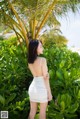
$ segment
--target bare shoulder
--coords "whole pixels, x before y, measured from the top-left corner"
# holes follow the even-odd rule
[[[42,57],[41,56],[42,63],[46,63],[46,58]]]

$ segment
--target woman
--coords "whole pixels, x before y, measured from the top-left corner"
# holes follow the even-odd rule
[[[42,43],[38,40],[31,40],[29,44],[28,51],[28,66],[33,76],[34,77],[32,82],[30,86],[29,87],[28,94],[29,92],[30,104],[30,111],[28,119],[34,119],[36,114],[37,108],[37,103],[40,103],[40,119],[46,119],[46,110],[48,102],[49,101],[53,100],[52,99],[52,97],[49,81],[49,75],[47,66],[46,59],[42,57],[38,56],[41,54],[43,54],[43,48]]]

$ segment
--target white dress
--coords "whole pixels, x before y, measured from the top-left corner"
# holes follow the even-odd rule
[[[30,101],[34,102],[45,103],[43,102],[48,102],[47,90],[45,84],[43,76],[39,76],[41,77],[34,77],[32,82],[29,87],[28,92],[30,100]]]

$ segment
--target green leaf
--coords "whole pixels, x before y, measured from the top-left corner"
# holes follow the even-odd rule
[[[55,73],[55,71],[53,70],[49,70],[49,74],[51,78],[53,78]]]
[[[79,89],[78,95],[78,99],[80,99],[80,91]]]
[[[61,110],[64,111],[65,109],[65,102],[63,101],[62,100],[60,104],[61,106]]]
[[[15,108],[21,111],[24,109],[19,106],[18,106]]]
[[[77,102],[75,103],[74,104],[69,106],[68,112],[73,113],[78,109],[79,105]]]
[[[71,96],[68,94],[64,94],[60,95],[59,93],[58,98],[58,103],[63,106],[63,110],[64,108],[68,108],[68,107],[71,103]],[[64,101],[64,105],[63,103]],[[62,102],[62,103],[61,104],[61,102]]]
[[[57,70],[56,73],[56,74],[59,79],[63,79],[62,73],[61,72]]]
[[[65,103],[67,108],[71,103],[71,96],[68,94],[64,94],[61,96],[61,101],[62,99]]]
[[[4,106],[5,102],[5,98],[4,97],[0,95],[0,101]]]
[[[59,65],[61,69],[62,68],[63,68],[65,64],[65,61],[63,59]]]
[[[67,79],[68,77],[68,71],[64,70],[64,78]]]
[[[7,104],[12,101],[14,101],[12,100],[16,97],[16,93],[14,93],[10,95],[6,101]]]

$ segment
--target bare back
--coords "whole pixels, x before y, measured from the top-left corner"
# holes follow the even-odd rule
[[[43,58],[42,57],[38,57],[34,62],[33,64],[28,64],[29,68],[31,72],[34,77],[42,76],[43,75],[42,70],[42,60]]]

